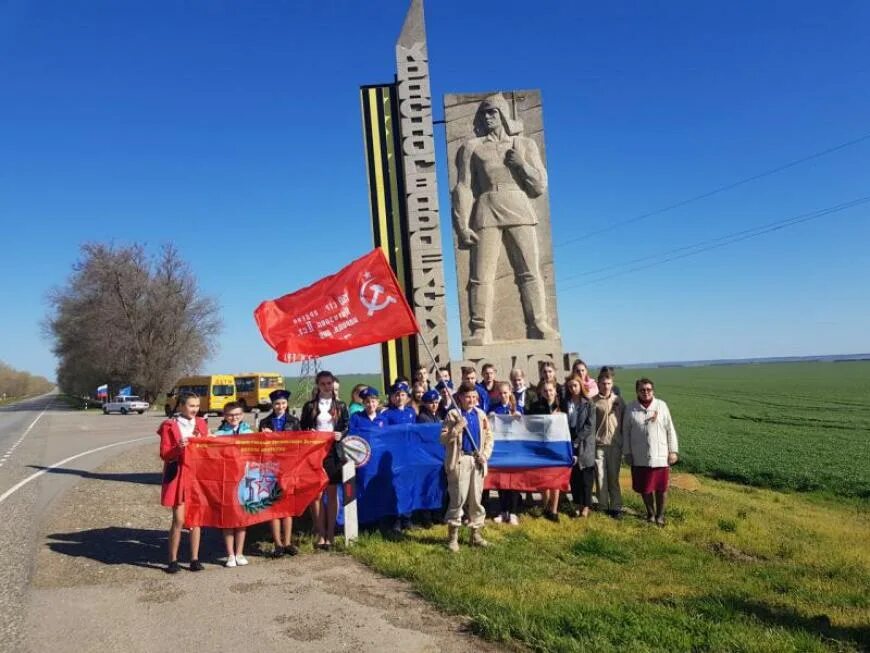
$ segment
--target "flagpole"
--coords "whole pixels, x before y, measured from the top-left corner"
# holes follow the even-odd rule
[[[423,344],[431,359],[434,367],[437,372],[438,366],[435,356],[426,339],[419,331],[417,337]],[[464,433],[468,435],[470,441],[476,453],[479,453],[479,449],[475,443],[469,429],[468,429],[467,424],[464,428]],[[450,394],[451,404],[454,407],[459,408],[454,399],[452,394]]]

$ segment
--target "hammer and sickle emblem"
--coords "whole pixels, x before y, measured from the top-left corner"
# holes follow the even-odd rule
[[[396,302],[395,298],[385,294],[384,287],[376,283],[372,285],[373,278],[367,278],[360,287],[360,300],[364,307],[368,309],[368,316],[373,315],[377,311],[384,309],[390,304]]]

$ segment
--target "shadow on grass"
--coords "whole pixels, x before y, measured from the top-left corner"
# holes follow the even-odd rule
[[[682,607],[697,608],[700,612],[717,613],[724,610],[733,615],[743,615],[751,617],[766,625],[779,627],[792,631],[799,630],[825,639],[856,643],[861,650],[866,650],[870,644],[870,624],[854,627],[833,625],[828,615],[822,614],[811,617],[804,616],[789,608],[778,606],[772,606],[762,602],[735,596],[708,596],[682,604]]]
[[[136,472],[130,473],[103,473],[77,469],[65,468],[50,468],[38,465],[28,465],[28,467],[37,470],[44,470],[49,474],[72,475],[87,479],[133,483],[147,485],[160,485],[162,478],[160,472],[140,473]]]

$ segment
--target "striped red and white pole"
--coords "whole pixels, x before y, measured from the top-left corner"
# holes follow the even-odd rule
[[[351,460],[347,460],[342,467],[343,508],[344,512],[344,534],[346,546],[358,540],[358,519],[356,495],[356,464]]]

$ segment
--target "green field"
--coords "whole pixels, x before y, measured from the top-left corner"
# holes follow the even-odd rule
[[[841,496],[870,498],[870,362],[796,363],[620,370],[617,378],[627,397],[633,396],[633,381],[644,374],[656,381],[656,395],[669,403],[680,438],[681,469],[711,476],[759,486],[804,491],[822,491]]]
[[[657,395],[669,403],[680,436],[681,458],[680,469],[757,486],[804,491],[823,491],[840,496],[870,498],[870,361],[864,362],[758,364],[618,370],[618,382],[627,398],[633,398],[633,380],[645,375],[655,380]],[[347,374],[341,376],[341,397],[348,402],[351,388],[358,382],[381,387],[378,374]],[[293,406],[302,406],[299,379],[287,377],[288,388],[294,391]]]
[[[669,525],[661,530],[631,516],[618,523],[597,513],[589,519],[553,524],[525,514],[519,527],[488,525],[486,532],[494,547],[451,555],[444,549],[445,527],[413,532],[401,542],[385,541],[377,534],[365,535],[350,552],[383,574],[406,579],[425,597],[448,612],[467,616],[475,633],[505,644],[517,643],[537,651],[870,651],[870,510],[870,363],[848,362],[619,370],[619,382],[627,398],[633,395],[633,379],[646,374],[656,382],[657,395],[669,402],[680,437],[682,457],[669,498]],[[622,472],[627,507],[642,512],[638,498],[628,489],[627,469]]]

